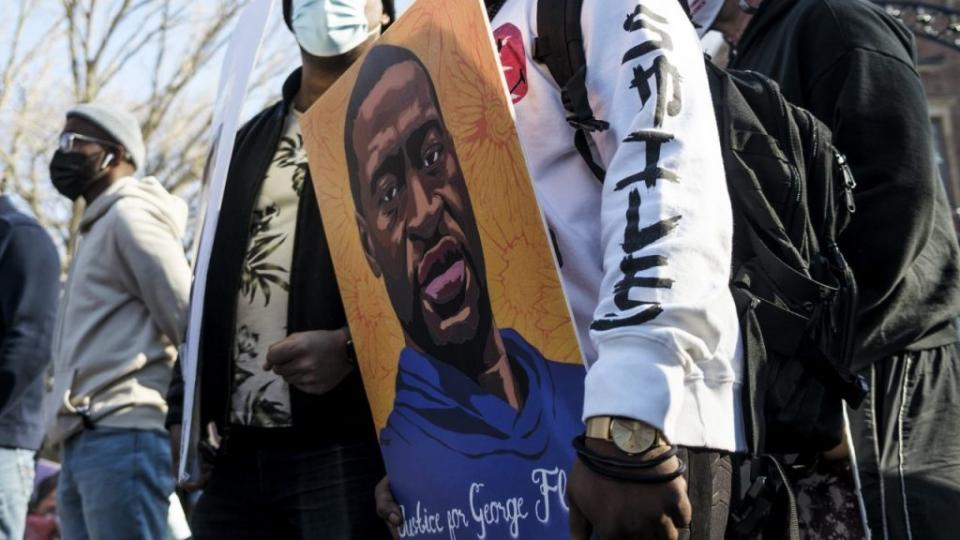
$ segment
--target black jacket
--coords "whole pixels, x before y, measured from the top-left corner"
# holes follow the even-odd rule
[[[0,447],[7,447],[34,450],[39,448],[43,438],[43,373],[51,358],[51,341],[58,303],[60,266],[58,253],[51,239],[35,220],[17,211],[6,197],[0,195]]]
[[[244,257],[248,243],[251,218],[261,187],[283,132],[284,123],[300,84],[300,70],[296,70],[284,83],[282,101],[260,112],[238,131],[211,255],[200,340],[198,371],[201,385],[199,407],[201,427],[214,421],[221,436],[227,432],[234,366],[232,353],[237,299]],[[299,201],[290,278],[287,333],[321,329],[332,330],[347,324],[312,182],[308,175]],[[359,374],[356,370],[338,386],[322,396],[310,395],[290,386],[291,410],[294,430],[302,431],[302,441],[338,442],[367,440],[375,444],[375,435],[369,407]],[[184,390],[182,376],[178,364],[168,397],[170,411],[167,418],[167,426],[181,423]]]
[[[777,81],[788,100],[811,111],[834,131],[834,143],[848,158],[858,185],[855,192],[857,210],[839,242],[853,269],[861,292],[855,369],[899,352],[941,346],[957,341],[952,321],[960,314],[960,283],[957,240],[945,191],[936,166],[925,94],[917,71],[913,35],[881,8],[865,0],[766,0],[749,24],[731,57],[730,67],[758,71]]]

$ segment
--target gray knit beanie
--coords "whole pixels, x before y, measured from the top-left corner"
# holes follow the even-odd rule
[[[83,103],[77,105],[68,111],[66,117],[80,117],[96,125],[105,131],[117,142],[124,147],[133,162],[134,167],[138,169],[144,165],[146,151],[139,123],[134,115],[127,111],[110,105],[99,103]]]

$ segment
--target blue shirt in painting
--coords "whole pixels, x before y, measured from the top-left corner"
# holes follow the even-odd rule
[[[547,360],[514,330],[500,332],[512,368],[525,397],[520,411],[516,411],[503,400],[486,392],[453,365],[405,348],[400,355],[394,407],[379,437],[394,496],[404,508],[404,524],[400,529],[400,537],[561,539],[568,535],[568,513],[564,500],[567,475],[575,457],[570,441],[582,432],[584,366]]]

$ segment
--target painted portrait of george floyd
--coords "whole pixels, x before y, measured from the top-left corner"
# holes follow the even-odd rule
[[[320,208],[392,489],[404,512],[401,537],[563,538],[567,535],[566,476],[575,458],[570,441],[581,432],[584,370],[549,239],[523,161],[505,86],[480,0],[420,0],[301,120]]]

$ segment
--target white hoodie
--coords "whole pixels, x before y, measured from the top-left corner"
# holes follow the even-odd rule
[[[610,122],[610,129],[592,134],[595,155],[607,172],[604,184],[597,181],[575,149],[558,88],[545,66],[533,60],[537,0],[508,0],[492,22],[516,110],[518,129],[539,202],[562,260],[561,273],[587,363],[584,416],[612,415],[639,419],[662,430],[672,443],[732,451],[745,447],[739,400],[742,365],[737,314],[728,286],[731,265],[732,217],[704,63],[696,32],[676,0],[584,0],[581,22],[586,55],[588,95],[596,118]]]
[[[153,178],[138,180],[130,176],[113,184],[85,210],[80,226],[80,236],[61,303],[53,342],[54,388],[46,400],[47,433],[51,443],[63,442],[83,427],[77,412],[86,408],[97,426],[163,431],[166,409],[165,399],[176,354],[183,333],[191,276],[181,241],[186,223],[187,207],[183,200],[170,194]]]

